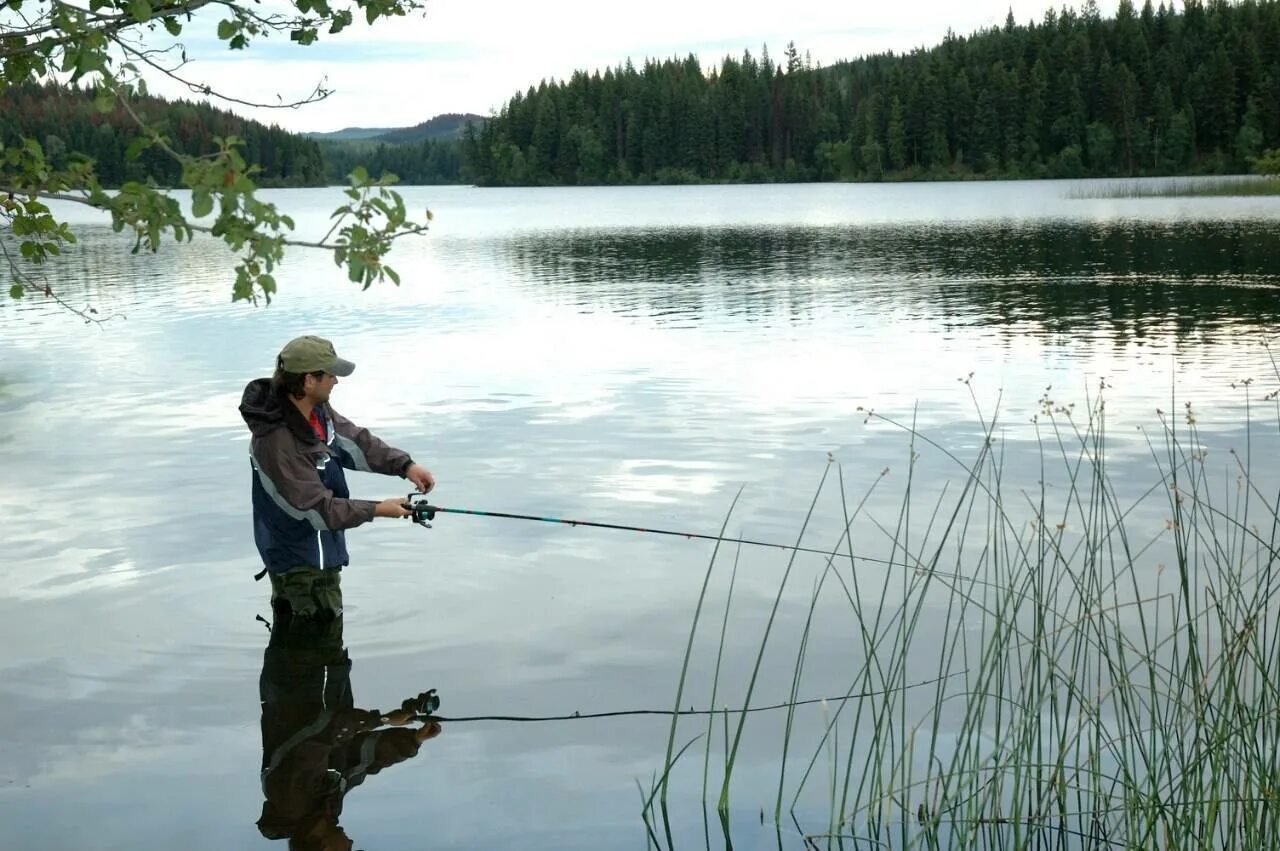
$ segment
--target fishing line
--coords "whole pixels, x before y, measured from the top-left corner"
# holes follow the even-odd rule
[[[843,552],[750,539],[592,521],[483,510],[445,507],[429,504],[424,494],[410,494],[405,505],[411,511],[414,522],[427,528],[432,528],[429,521],[433,520],[437,514],[453,514],[551,523],[576,527],[586,527],[654,534],[726,543],[733,543],[821,555],[830,558],[854,559],[855,557]],[[863,561],[890,564],[890,561],[863,556],[855,556]]]

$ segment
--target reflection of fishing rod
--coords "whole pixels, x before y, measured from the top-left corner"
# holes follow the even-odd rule
[[[415,721],[452,723],[476,721],[543,722],[641,716],[700,716],[763,712],[822,703],[835,704],[848,700],[850,696],[840,696],[808,699],[765,706],[742,708],[672,710],[668,709],[639,709],[588,713],[576,712],[566,715],[542,716],[526,716],[504,715],[451,717],[438,715],[433,712],[416,714]]]
[[[440,702],[433,691],[429,693],[435,700],[427,711],[418,711],[415,715],[415,721],[427,723],[433,722],[452,723],[482,721],[531,722],[550,722],[640,716],[708,716],[766,712],[817,704],[840,705],[852,699],[879,696],[937,684],[963,674],[955,671],[944,676],[879,691],[856,692],[852,690],[838,696],[804,699],[754,707],[711,709],[639,709],[585,713],[576,711],[571,714],[540,716],[497,715],[449,717],[436,714]]]
[[[687,538],[774,548],[790,551],[812,553],[830,557],[851,558],[846,553],[777,543],[721,536],[607,523],[546,517],[513,513],[442,507],[430,504],[426,494],[414,493],[408,496],[404,505],[412,514],[413,521],[425,528],[431,528],[430,521],[438,514],[456,514],[532,521],[567,525],[649,533]]]

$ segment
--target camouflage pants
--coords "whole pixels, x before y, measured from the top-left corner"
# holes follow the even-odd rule
[[[343,613],[340,569],[320,570],[310,567],[297,567],[282,573],[269,573],[272,589],[271,604],[278,615],[283,612],[299,617],[337,617]]]

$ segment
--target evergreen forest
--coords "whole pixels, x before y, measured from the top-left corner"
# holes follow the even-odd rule
[[[1244,172],[1263,150],[1280,146],[1280,1],[1188,2],[1181,8],[1122,0],[1114,18],[1103,18],[1093,0],[1078,9],[1050,10],[1042,20],[1019,25],[1010,16],[1003,26],[967,36],[950,35],[933,48],[867,57],[819,68],[792,45],[776,61],[766,50],[727,58],[709,72],[693,57],[623,66],[544,83],[514,97],[482,127],[472,127],[465,140],[465,177],[482,185],[568,185],[575,184],[1117,176]]]

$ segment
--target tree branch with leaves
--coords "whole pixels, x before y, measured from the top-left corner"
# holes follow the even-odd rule
[[[95,106],[104,113],[123,109],[135,129],[124,154],[134,160],[151,148],[179,164],[181,176],[178,187],[160,187],[150,180],[127,181],[114,190],[102,187],[90,156],[71,150],[59,169],[36,138],[0,139],[0,261],[10,274],[10,297],[45,296],[93,323],[103,321],[93,309],[70,306],[38,270],[77,242],[74,233],[46,201],[70,201],[107,213],[115,231],[133,235],[133,251],[158,251],[165,241],[190,241],[197,232],[222,240],[235,255],[232,299],[269,303],[277,288],[274,272],[289,246],[328,250],[350,280],[365,289],[387,279],[398,285],[400,277],[384,260],[396,240],[427,231],[430,211],[420,219],[411,218],[400,195],[391,189],[396,176],[371,177],[362,167],[352,171],[342,204],[333,212],[331,230],[318,242],[293,238],[294,221],[273,204],[257,197],[259,165],[245,160],[243,142],[232,135],[215,138],[212,150],[196,154],[180,151],[158,126],[133,107],[147,93],[146,74],[162,75],[200,95],[249,106],[295,108],[324,99],[332,92],[322,82],[303,98],[272,104],[243,99],[190,77],[188,52],[181,42],[156,47],[157,40],[178,39],[189,29],[206,23],[229,50],[248,50],[256,39],[284,35],[301,47],[342,32],[360,16],[367,23],[424,12],[424,0],[353,0],[339,4],[321,0],[284,0],[274,13],[240,0],[90,0],[85,7],[57,0],[3,0],[0,4],[0,89],[50,81],[93,88]],[[173,188],[191,190],[189,214],[172,192]]]

